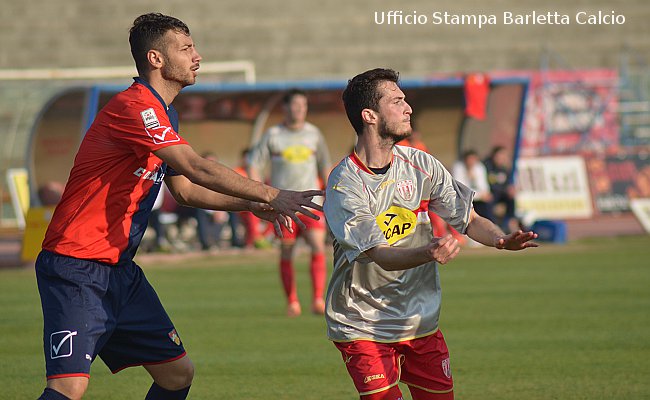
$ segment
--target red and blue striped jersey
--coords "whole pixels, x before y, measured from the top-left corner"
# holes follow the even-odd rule
[[[146,81],[136,78],[135,82],[127,89],[113,97],[98,114],[83,139],[77,154],[61,200],[55,210],[43,243],[43,248],[58,254],[115,265],[130,261],[134,256],[146,228],[149,215],[165,175],[174,172],[152,152],[171,145],[188,144],[178,133],[178,115],[172,106],[167,107],[161,97]]]

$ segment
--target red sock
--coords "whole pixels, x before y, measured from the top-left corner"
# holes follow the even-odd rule
[[[325,255],[322,253],[312,255],[310,266],[310,271],[312,280],[313,298],[316,299],[322,299],[323,297],[324,290],[326,278],[326,266]]]
[[[298,302],[294,272],[293,264],[291,260],[280,260],[280,273],[283,286],[285,293],[287,297],[288,303]]]

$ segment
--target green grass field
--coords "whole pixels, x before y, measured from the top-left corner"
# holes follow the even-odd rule
[[[443,308],[440,324],[450,348],[456,398],[463,399],[650,399],[650,236],[580,241],[564,246],[549,245],[519,253],[506,253],[492,249],[464,250],[458,258],[442,268]],[[273,252],[184,260],[143,266],[174,321],[197,370],[190,399],[353,399],[358,398],[337,351],[326,338],[324,319],[308,314],[292,320],[285,318],[283,301]],[[44,386],[40,307],[33,270],[0,270],[0,399],[36,399]],[[94,363],[87,399],[142,399],[151,382],[143,368],[130,368],[113,377],[100,360]],[[310,287],[305,256],[301,256],[297,265],[299,290],[304,310],[308,305]]]

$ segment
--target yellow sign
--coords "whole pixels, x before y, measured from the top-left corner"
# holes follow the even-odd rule
[[[24,219],[30,206],[30,199],[28,177],[28,173],[26,169],[22,168],[12,168],[7,171],[7,180],[12,203],[18,224],[21,229],[24,225]]]
[[[45,233],[52,217],[54,210],[54,206],[50,206],[46,207],[31,207],[27,213],[25,228],[22,245],[21,260],[24,262],[34,261],[39,253],[40,252]]]
[[[416,214],[411,210],[396,206],[391,206],[388,210],[376,217],[376,221],[389,244],[392,244],[404,238],[414,232],[417,221]]]

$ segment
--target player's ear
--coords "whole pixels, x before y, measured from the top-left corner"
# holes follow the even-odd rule
[[[149,63],[154,69],[158,69],[162,68],[163,62],[163,57],[161,52],[152,49],[147,52],[147,59]]]
[[[375,111],[371,109],[366,108],[361,111],[361,115],[364,122],[367,124],[371,125],[376,124],[377,118],[378,117],[376,112]]]

